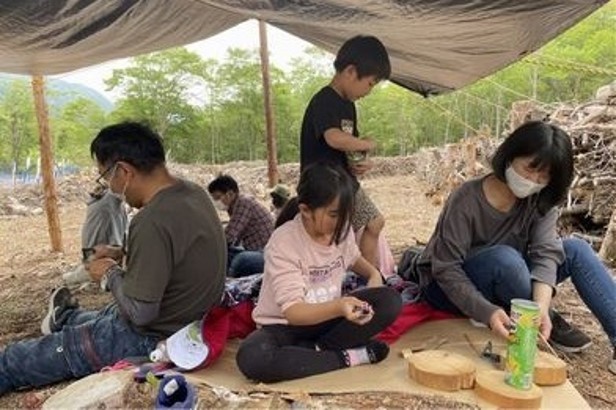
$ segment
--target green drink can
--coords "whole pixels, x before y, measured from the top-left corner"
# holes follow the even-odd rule
[[[533,378],[540,318],[540,310],[538,304],[532,301],[521,299],[513,299],[511,302],[511,320],[513,325],[510,331],[507,347],[507,355],[505,365],[505,382],[515,388],[525,390],[530,389],[533,383]]]

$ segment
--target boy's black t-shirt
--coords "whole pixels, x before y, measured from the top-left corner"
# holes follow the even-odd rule
[[[337,128],[356,137],[360,134],[357,129],[356,110],[354,103],[341,97],[332,87],[326,86],[313,96],[305,112],[302,125],[300,143],[300,170],[304,170],[308,166],[316,162],[323,161],[335,164],[347,170],[357,186],[357,180],[350,170],[347,156],[345,152],[335,149],[328,145],[324,137],[325,131],[332,128]]]

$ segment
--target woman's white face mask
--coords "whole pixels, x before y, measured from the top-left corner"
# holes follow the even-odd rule
[[[525,178],[516,172],[512,166],[510,165],[505,172],[506,181],[508,186],[516,197],[522,199],[537,193],[547,186],[547,184],[541,184],[537,183]]]

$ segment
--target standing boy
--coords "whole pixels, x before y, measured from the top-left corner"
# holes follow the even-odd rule
[[[355,191],[355,208],[352,218],[352,225],[355,232],[364,229],[359,246],[362,254],[373,266],[378,266],[378,238],[385,222],[383,217],[358,182],[357,177],[363,175],[373,167],[372,162],[366,158],[366,152],[374,150],[377,144],[370,138],[359,138],[355,101],[369,94],[378,82],[389,78],[391,70],[388,54],[384,46],[375,36],[356,36],[346,41],[338,51],[334,64],[336,72],[330,83],[314,95],[306,109],[302,125],[300,147],[300,164],[301,170],[316,162],[323,161],[342,166],[351,176]]]

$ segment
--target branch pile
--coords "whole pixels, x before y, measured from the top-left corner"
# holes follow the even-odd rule
[[[578,215],[583,218],[589,218],[594,224],[602,226],[607,224],[616,205],[616,97],[611,104],[598,101],[575,107],[560,107],[551,116],[551,121],[566,130],[572,138],[574,147],[575,175],[566,206],[563,211],[563,215]]]

